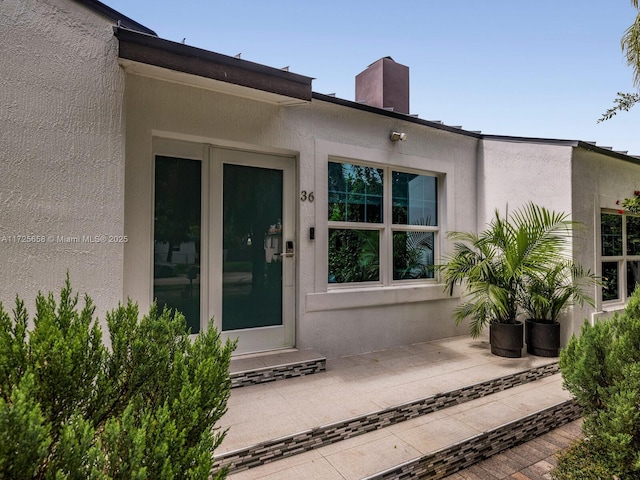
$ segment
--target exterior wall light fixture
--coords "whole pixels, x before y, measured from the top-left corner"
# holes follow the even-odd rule
[[[391,141],[395,142],[400,141],[406,141],[407,137],[407,134],[402,132],[398,132],[392,131],[390,135],[390,137]]]

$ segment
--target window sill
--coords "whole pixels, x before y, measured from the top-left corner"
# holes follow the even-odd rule
[[[625,309],[627,305],[628,304],[624,303],[618,302],[619,303],[615,303],[602,305],[601,311],[606,313],[610,313],[619,312]]]
[[[457,287],[451,295],[444,291],[444,285],[433,283],[420,285],[414,284],[408,285],[398,285],[382,287],[381,286],[354,288],[341,288],[319,293],[306,294],[306,312],[339,310],[377,306],[391,305],[453,299],[460,297],[460,291]]]

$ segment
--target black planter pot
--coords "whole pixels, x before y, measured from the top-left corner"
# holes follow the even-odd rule
[[[525,337],[527,346],[527,352],[533,355],[545,357],[558,357],[560,348],[560,325],[558,322],[552,323],[541,323],[530,319],[526,321]]]
[[[521,321],[514,324],[496,323],[490,325],[490,337],[491,353],[500,356],[510,358],[520,358],[522,354],[523,342],[523,333],[524,327]]]

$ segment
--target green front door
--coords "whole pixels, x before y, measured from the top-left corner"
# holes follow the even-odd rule
[[[220,234],[216,235],[221,244],[218,250],[221,268],[212,274],[222,283],[219,287],[221,308],[220,313],[222,330],[226,336],[239,339],[239,351],[259,351],[293,346],[293,331],[294,265],[295,255],[292,194],[293,162],[290,158],[230,150],[214,149],[213,157],[216,167],[211,176],[221,175],[214,183],[221,181],[222,200],[221,209],[213,223],[220,226]]]

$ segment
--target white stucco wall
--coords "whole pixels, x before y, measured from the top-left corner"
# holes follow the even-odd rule
[[[576,214],[573,193],[575,187],[572,183],[575,178],[572,161],[573,147],[568,145],[489,140],[484,139],[479,156],[479,177],[478,227],[480,231],[494,216],[497,208],[503,216],[507,207],[512,210],[531,202],[555,211],[567,213],[569,219],[576,220]],[[561,344],[565,345],[572,333],[578,333],[584,313],[578,308],[570,308],[561,317]],[[569,254],[576,258],[576,241],[588,235],[588,231],[582,228],[575,230],[571,240]]]
[[[504,215],[507,204],[510,210],[531,202],[559,212],[571,213],[572,206],[571,187],[572,176],[571,163],[572,147],[568,146],[489,140],[484,139],[479,153],[478,180],[478,229],[481,230],[493,218],[496,208]]]
[[[507,202],[510,209],[531,201],[557,211],[569,213],[571,220],[579,223],[573,233],[571,247],[574,260],[584,268],[601,275],[599,229],[601,209],[617,210],[616,201],[633,195],[634,191],[640,188],[640,165],[602,153],[568,145],[527,143],[483,140],[478,169],[479,191],[478,228],[490,220],[495,208],[499,208],[503,213]],[[578,334],[585,319],[591,322],[610,316],[612,311],[623,305],[602,307],[600,286],[595,285],[588,290],[596,304],[595,308],[588,305],[571,307],[561,318],[562,345],[566,343],[572,334]]]
[[[576,238],[574,251],[580,264],[601,275],[600,213],[604,209],[616,211],[621,208],[616,202],[633,196],[635,190],[640,189],[640,164],[580,148],[575,148],[573,155],[573,174],[572,179],[574,186],[572,193],[574,208],[574,218],[584,224],[585,235]],[[585,318],[592,322],[611,316],[612,312],[623,307],[610,305],[602,307],[601,288],[594,286],[594,297],[596,301],[596,308],[585,308],[575,316],[573,328],[576,333]]]
[[[0,5],[0,259],[4,278],[0,285],[0,299],[8,308],[17,293],[26,300],[32,300],[38,291],[58,291],[68,270],[76,291],[89,293],[96,303],[99,317],[122,300],[122,243],[86,243],[81,236],[123,235],[124,189],[124,166],[123,107],[124,76],[117,63],[117,44],[109,21],[74,1],[66,0],[3,0]],[[72,242],[65,242],[57,237],[71,237]]]
[[[445,231],[455,229],[466,230],[475,228],[476,178],[475,163],[478,139],[425,127],[316,100],[306,105],[284,107],[227,95],[207,90],[129,74],[126,81],[127,142],[126,199],[125,232],[131,240],[125,247],[125,294],[137,300],[143,310],[149,306],[151,287],[151,243],[153,192],[152,136],[156,135],[248,150],[292,155],[297,161],[297,190],[315,191],[315,202],[300,202],[297,206],[297,285],[296,308],[297,321],[296,344],[297,348],[313,348],[330,357],[412,343],[466,333],[465,326],[456,327],[450,312],[457,301],[444,293],[441,285],[424,285],[409,287],[380,287],[328,293],[326,279],[318,279],[318,269],[326,263],[326,179],[322,175],[330,154],[361,161],[413,168],[444,175],[441,204],[442,222],[439,238],[441,250],[446,250]],[[395,143],[388,141],[391,129],[408,133],[408,141]],[[316,240],[308,240],[309,227],[316,227]]]

